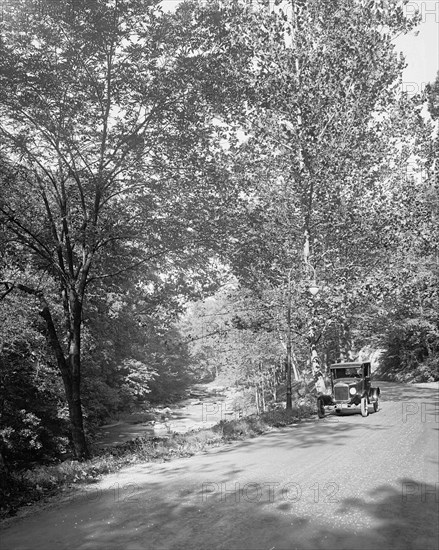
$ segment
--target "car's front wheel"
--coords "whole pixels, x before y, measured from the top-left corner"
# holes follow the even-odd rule
[[[320,395],[317,400],[317,413],[319,418],[324,418],[325,414],[324,400]]]
[[[367,397],[363,397],[362,399],[361,397],[361,414],[363,417],[367,417],[369,413],[368,408],[368,404]]]

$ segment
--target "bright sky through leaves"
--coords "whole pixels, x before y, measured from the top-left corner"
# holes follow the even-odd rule
[[[398,50],[402,51],[406,59],[407,66],[403,74],[405,88],[409,91],[416,93],[423,90],[426,84],[433,81],[439,68],[439,2],[434,0],[410,0],[405,7],[406,14],[411,14],[418,10],[422,18],[420,25],[416,30],[395,40],[395,43]]]
[[[414,15],[417,10],[421,14],[422,20],[417,30],[407,35],[398,37],[395,41],[396,48],[403,53],[406,59],[407,65],[403,75],[404,80],[403,87],[412,93],[416,93],[424,89],[426,84],[433,81],[439,68],[439,0],[411,0],[403,7],[406,15]],[[163,0],[163,7],[165,11],[174,11],[181,0]]]

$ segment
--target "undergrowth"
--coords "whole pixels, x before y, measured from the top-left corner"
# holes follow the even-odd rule
[[[103,449],[98,447],[92,448],[93,458],[81,462],[70,460],[58,464],[46,466],[41,465],[28,470],[11,473],[0,485],[0,518],[14,515],[20,507],[30,505],[34,502],[72,487],[78,484],[91,483],[106,474],[114,472],[124,466],[138,463],[167,461],[177,458],[190,456],[227,443],[257,436],[274,427],[287,426],[313,414],[312,406],[305,406],[298,409],[273,411],[234,420],[222,421],[214,427],[181,434],[173,433],[163,437],[139,437],[128,442]]]

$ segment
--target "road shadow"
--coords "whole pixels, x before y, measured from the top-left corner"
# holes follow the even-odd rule
[[[212,494],[207,498],[193,490],[171,491],[164,484],[149,482],[140,487],[125,487],[125,493],[112,487],[105,492],[90,496],[88,500],[74,502],[62,512],[55,510],[37,520],[24,531],[13,527],[2,532],[2,550],[26,549],[69,550],[188,550],[292,550],[350,550],[354,549],[369,550],[385,549],[394,550],[438,550],[439,531],[438,498],[439,485],[435,486],[410,478],[404,478],[391,485],[383,485],[373,492],[357,498],[347,498],[335,503],[308,502],[303,505],[280,496],[251,501],[247,498],[233,499],[231,493],[225,501],[219,494]],[[326,507],[332,507],[331,514],[324,514]]]
[[[222,502],[215,496],[209,500],[204,500],[198,495],[197,499],[185,501],[190,495],[182,495],[182,502],[159,502],[145,519],[146,525],[135,518],[129,519],[138,531],[140,546],[124,546],[124,548],[145,548],[157,550],[189,549],[234,550],[253,549],[305,549],[309,550],[350,549],[357,548],[363,550],[382,548],[394,550],[410,549],[415,550],[437,550],[439,537],[438,493],[439,487],[408,478],[398,480],[399,488],[392,485],[383,485],[374,492],[357,499],[347,498],[336,504],[337,527],[319,520],[310,504],[306,515],[297,513],[297,506],[285,499],[281,502],[249,502],[245,500]],[[101,526],[91,523],[85,529],[95,537],[101,530],[101,536],[109,548],[117,548],[118,543],[128,542],[130,537],[123,537],[129,530],[129,525],[112,526],[110,534]],[[354,526],[347,519],[354,512],[360,513],[364,521],[361,525]],[[147,498],[147,491],[138,499]],[[363,526],[369,523],[371,528]]]

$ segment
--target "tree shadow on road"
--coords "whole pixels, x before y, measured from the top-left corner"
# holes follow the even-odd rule
[[[335,505],[333,514],[322,518],[322,503],[308,503],[305,514],[303,508],[286,501],[261,502],[249,502],[242,498],[238,503],[232,499],[225,503],[216,495],[204,500],[198,495],[183,495],[179,501],[169,501],[162,497],[157,500],[158,491],[151,488],[137,495],[137,503],[118,503],[118,510],[112,514],[109,523],[98,521],[90,521],[78,527],[80,545],[74,547],[82,550],[96,548],[139,550],[209,549],[214,550],[272,550],[289,549],[324,550],[357,548],[363,550],[382,548],[393,550],[436,550],[438,546],[438,518],[437,487],[409,479],[400,479],[399,486],[383,485],[373,494],[368,494],[363,498],[345,499]],[[145,506],[144,513],[139,512],[152,495],[155,495],[153,505]],[[355,523],[348,518],[361,515],[361,522]]]
[[[18,522],[2,533],[2,550],[22,549],[45,550],[181,550],[336,550],[376,550],[380,548],[392,550],[437,550],[439,537],[439,487],[411,478],[398,479],[395,483],[383,485],[359,497],[333,500],[322,493],[318,499],[312,494],[298,501],[283,492],[248,493],[230,491],[225,495],[218,491],[202,492],[197,484],[177,481],[154,482],[146,477],[143,484],[113,486],[64,504],[61,508],[42,511],[24,525]]]

